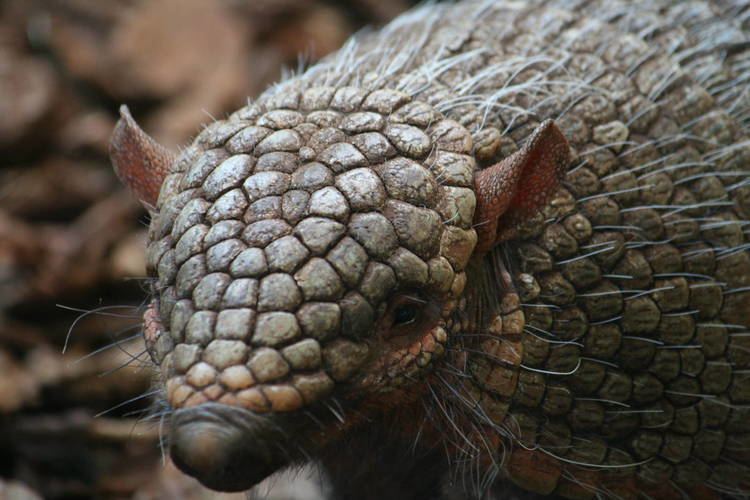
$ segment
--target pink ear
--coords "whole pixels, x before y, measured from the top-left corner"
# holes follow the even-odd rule
[[[131,116],[127,106],[123,105],[120,109],[121,117],[116,126],[111,137],[109,151],[112,164],[117,175],[120,179],[150,211],[154,210],[162,183],[168,172],[174,160],[174,155],[149,136],[142,130]]]
[[[567,168],[571,156],[569,144],[562,133],[552,120],[546,120],[532,134],[523,148],[500,162],[477,173],[474,179],[477,203],[474,220],[478,241],[475,252],[483,255],[497,243],[506,239],[517,224],[541,210],[559,186]]]

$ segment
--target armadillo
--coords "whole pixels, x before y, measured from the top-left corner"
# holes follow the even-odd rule
[[[146,257],[154,297],[144,314],[144,339],[157,370],[171,457],[180,469],[216,491],[244,491],[278,470],[308,462],[317,463],[329,478],[334,498],[442,498],[457,491],[467,498],[491,498],[506,485],[563,498],[709,498],[750,494],[750,5],[745,0],[681,1],[532,0],[527,2],[470,0],[457,3],[428,3],[401,16],[382,29],[357,34],[336,53],[278,83],[223,120],[210,123],[177,155],[143,133],[124,107],[110,146],[115,171],[152,213]]]

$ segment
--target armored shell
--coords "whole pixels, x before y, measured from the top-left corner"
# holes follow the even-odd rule
[[[399,18],[381,31],[355,38],[341,52],[275,86],[227,119],[209,124],[179,157],[164,180],[150,228],[149,271],[156,277],[152,316],[158,324],[146,336],[173,409],[199,407],[209,402],[244,408],[263,416],[304,410],[336,398],[368,404],[343,408],[391,422],[371,406],[390,407],[406,393],[418,393],[452,460],[464,453],[482,468],[539,493],[586,499],[597,494],[634,498],[637,491],[653,497],[708,493],[747,494],[750,457],[750,7],[744,2],[463,1],[457,4],[429,4]],[[570,143],[573,158],[561,185],[542,211],[514,226],[514,234],[487,255],[476,255],[475,207],[481,202],[473,179],[477,173],[517,151],[544,120],[552,118]],[[431,323],[401,345],[381,334],[394,297],[412,294],[438,305]],[[367,432],[367,425],[351,423],[351,432]]]

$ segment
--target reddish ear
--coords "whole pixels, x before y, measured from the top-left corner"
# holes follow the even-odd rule
[[[142,130],[131,116],[127,107],[123,105],[120,109],[121,118],[116,125],[111,138],[109,150],[111,162],[117,175],[120,179],[150,211],[154,210],[161,185],[168,172],[170,167],[174,160],[174,155],[149,136]]]
[[[541,210],[558,187],[566,171],[571,156],[569,144],[562,133],[552,120],[546,120],[532,134],[523,148],[500,162],[477,173],[474,180],[477,202],[474,220],[478,241],[475,251],[482,255],[490,250],[494,245],[508,238],[511,231],[520,222]]]

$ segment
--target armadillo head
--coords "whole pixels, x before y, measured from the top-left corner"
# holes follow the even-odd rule
[[[419,398],[454,337],[471,323],[465,312],[468,267],[511,231],[514,222],[547,201],[567,160],[567,144],[551,121],[541,126],[527,147],[477,175],[471,135],[464,127],[403,93],[391,90],[364,91],[346,88],[315,88],[272,102],[251,105],[207,127],[179,157],[172,157],[143,133],[124,109],[112,142],[112,159],[117,172],[152,212],[147,255],[148,271],[154,278],[154,298],[145,315],[145,339],[171,409],[170,450],[175,464],[213,489],[244,490],[285,465],[324,446],[384,408],[397,408]]]

